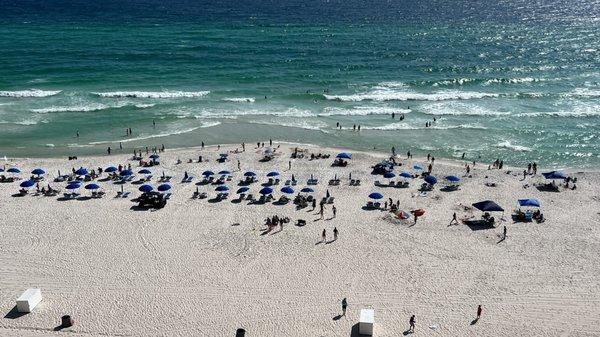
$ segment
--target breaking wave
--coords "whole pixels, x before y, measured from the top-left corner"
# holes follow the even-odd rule
[[[108,98],[193,98],[202,97],[208,95],[210,91],[185,92],[183,91],[162,91],[158,92],[136,91],[119,91],[115,92],[98,92],[92,93],[98,96]]]
[[[57,94],[61,92],[60,90],[54,91],[43,90],[35,89],[28,89],[30,90],[12,91],[0,91],[0,97],[12,97],[16,98],[35,97],[43,97],[52,96]]]

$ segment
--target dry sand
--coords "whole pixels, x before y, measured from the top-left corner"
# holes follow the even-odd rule
[[[173,195],[166,208],[156,211],[134,211],[131,199],[114,199],[118,186],[101,182],[108,194],[102,199],[60,201],[55,197],[31,196],[11,197],[18,189],[18,183],[0,184],[0,336],[36,336],[60,334],[94,336],[233,336],[237,327],[245,327],[248,336],[357,336],[355,329],[361,308],[375,308],[375,336],[401,336],[408,327],[408,318],[414,313],[418,322],[414,336],[600,336],[600,173],[590,172],[569,172],[579,179],[577,191],[565,190],[559,193],[543,192],[522,185],[544,181],[539,174],[522,181],[522,169],[487,171],[487,165],[477,165],[470,178],[463,178],[461,191],[443,192],[437,188],[426,196],[415,196],[421,180],[414,180],[409,189],[375,188],[369,167],[386,156],[381,154],[355,153],[348,168],[332,168],[330,160],[293,160],[292,172],[287,172],[291,144],[282,144],[276,160],[260,164],[261,152],[253,149],[241,154],[232,154],[227,164],[216,163],[217,154],[236,147],[170,150],[162,154],[160,170],[175,175]],[[331,220],[331,207],[327,207],[323,221],[315,211],[297,210],[292,206],[235,204],[231,200],[215,203],[190,198],[196,185],[178,183],[185,169],[197,178],[205,169],[234,171],[235,183],[245,170],[256,170],[263,181],[265,173],[276,168],[285,180],[293,173],[303,183],[312,172],[320,181],[315,196],[322,197],[328,188],[334,197],[339,216]],[[487,199],[493,199],[506,209],[505,218],[496,228],[475,231],[463,224],[448,226],[454,211],[462,218],[471,215],[459,206]],[[79,166],[97,167],[129,162],[126,153],[68,161],[64,159],[20,159],[12,162],[26,171],[42,166],[52,175]],[[390,221],[388,212],[362,210],[371,191],[379,191],[387,198],[399,199],[402,210],[425,208],[426,214],[414,225]],[[546,223],[515,223],[509,218],[518,198],[539,198]],[[41,287],[44,299],[32,313],[16,318],[7,317],[20,293],[31,287]],[[276,214],[308,221],[304,228],[288,224],[282,231],[261,235],[265,218]],[[436,161],[433,173],[440,178],[448,174],[464,175],[463,163]],[[62,314],[71,314],[77,323],[73,327],[52,333]],[[334,226],[341,232],[338,241],[319,245],[321,230],[326,229],[330,238]],[[175,165],[176,158],[196,158],[200,153],[210,162]],[[340,300],[347,296],[349,304],[347,316],[339,318]],[[327,187],[327,182],[336,172],[342,179],[341,186]],[[348,186],[347,175],[362,179],[361,187]],[[483,306],[483,316],[476,324],[472,324],[478,303]],[[337,149],[321,149],[302,145],[314,152],[337,154]],[[508,239],[499,243],[503,225],[508,227]],[[137,185],[124,187],[137,197]],[[199,189],[215,196],[214,186]],[[497,187],[483,186],[489,180],[497,182]],[[236,170],[239,158],[243,172]],[[64,184],[51,184],[64,189]],[[412,167],[412,161],[402,161]]]

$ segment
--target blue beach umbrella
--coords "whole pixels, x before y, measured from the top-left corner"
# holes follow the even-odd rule
[[[39,168],[35,168],[37,169],[34,169],[31,173],[38,176],[42,175],[46,173],[43,169]]]
[[[117,167],[113,166],[110,166],[106,168],[105,171],[105,172],[110,173],[112,173],[118,171]]]
[[[151,174],[151,171],[147,169],[142,169],[138,171],[139,174],[143,174],[146,175]]]
[[[262,188],[259,192],[260,194],[265,195],[271,194],[273,193],[273,189],[269,187],[266,187]]]
[[[26,180],[20,183],[21,188],[22,187],[27,188],[31,187],[35,185],[35,182],[31,180]]]
[[[294,189],[288,186],[281,188],[281,192],[288,194],[292,194],[294,193]]]
[[[128,170],[124,170],[120,172],[120,176],[129,176],[133,175],[133,172],[134,171],[126,169]]]
[[[65,188],[69,190],[73,190],[78,189],[81,187],[81,184],[77,183],[71,183],[69,184],[65,187]]]
[[[276,171],[272,171],[268,173],[267,176],[268,177],[272,177],[279,176],[279,173]]]
[[[12,167],[8,169],[7,172],[16,174],[21,173],[21,170],[19,168],[15,167]]]
[[[167,184],[162,184],[157,187],[157,189],[158,191],[163,192],[171,189],[172,187],[171,185]]]
[[[372,192],[374,193],[369,194],[369,198],[378,200],[383,198],[383,195],[381,193],[377,192]]]
[[[90,190],[95,190],[100,188],[100,186],[98,184],[94,183],[90,183],[85,186],[85,189]]]
[[[152,159],[157,159],[161,157],[157,154],[153,154],[148,157]]]
[[[553,171],[549,172],[543,173],[541,174],[547,179],[555,180],[558,179],[565,179],[567,178],[564,172],[558,171]]]
[[[224,192],[229,191],[229,187],[225,186],[226,185],[222,185],[215,188],[215,191],[220,192]]]
[[[404,178],[410,179],[411,177],[412,179],[412,175],[410,173],[406,172],[401,172],[399,175]]]
[[[256,173],[251,171],[248,171],[244,173],[244,176],[248,177],[252,177],[256,176]]]
[[[496,203],[495,202],[490,200],[485,200],[487,201],[478,202],[471,205],[478,209],[485,212],[498,211],[504,211],[504,209]]]
[[[460,178],[456,176],[452,175],[448,176],[446,176],[445,179],[451,182],[456,182],[460,181]]]
[[[303,193],[313,193],[314,191],[313,189],[309,187],[304,187],[306,188],[302,188],[301,191]]]
[[[212,171],[206,170],[208,171],[204,171],[202,174],[202,175],[207,177],[209,176],[213,176],[214,174],[214,172]]]
[[[151,192],[154,188],[150,185],[146,184],[144,185],[143,185],[139,187],[139,191],[144,192],[144,193]]]
[[[351,153],[343,152],[336,155],[338,156],[335,157],[342,159],[352,159],[352,155]]]
[[[528,198],[530,199],[519,199],[518,202],[520,206],[539,207],[540,207],[540,203],[538,199],[532,198]]]
[[[242,187],[238,189],[236,193],[239,194],[244,193],[250,190],[250,188],[248,187]]]
[[[227,170],[223,170],[217,173],[220,175],[227,175],[231,174],[231,172]]]
[[[88,170],[82,167],[79,168],[79,169],[75,171],[75,174],[79,176],[84,176],[88,174]]]
[[[423,169],[422,165],[417,163],[418,164],[414,164],[413,169],[418,170],[423,170]]]
[[[431,175],[429,175],[424,178],[425,182],[429,183],[429,184],[433,185],[437,183],[437,178]]]
[[[382,176],[385,178],[386,178],[390,179],[395,177],[396,175],[392,172],[387,172]]]

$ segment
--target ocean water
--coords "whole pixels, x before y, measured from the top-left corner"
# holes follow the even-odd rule
[[[565,1],[408,1],[333,1],[135,1],[0,1],[0,156],[49,156],[101,153],[109,146],[130,151],[133,147],[164,145],[169,148],[221,143],[249,143],[269,139],[384,151],[394,145],[399,151],[453,158],[463,155],[488,161],[499,158],[516,165],[535,160],[548,167],[597,168],[600,163],[600,2],[595,0]],[[353,125],[361,125],[361,132],[352,131]],[[124,133],[131,126],[132,136]]]

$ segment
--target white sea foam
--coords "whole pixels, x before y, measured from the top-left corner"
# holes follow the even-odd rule
[[[317,121],[313,121],[300,120],[296,121],[249,121],[253,124],[258,124],[278,126],[288,127],[295,128],[299,128],[309,130],[323,131],[323,128],[327,128],[327,124]]]
[[[326,99],[330,100],[339,101],[357,102],[362,101],[406,101],[410,100],[425,101],[463,100],[487,98],[500,96],[499,94],[478,92],[452,91],[444,91],[430,94],[403,91],[385,90],[374,90],[369,92],[349,95],[324,95]]]
[[[497,144],[496,143],[496,147],[501,148],[509,149],[518,152],[528,152],[532,151],[532,149],[528,147],[524,146],[515,145],[510,142],[511,141],[504,141]]]
[[[102,104],[98,103],[99,104],[93,104],[78,106],[54,106],[45,108],[31,109],[30,112],[41,113],[50,113],[73,112],[89,112],[120,108],[128,106],[133,106],[140,109],[147,108],[154,106],[154,104],[137,104],[133,105],[129,103],[123,103],[111,105]]]
[[[49,143],[44,145],[47,147],[55,147],[55,145],[51,143]]]
[[[310,111],[292,107],[282,110],[273,110],[251,109],[223,110],[224,111],[218,110],[206,109],[201,111],[200,114],[197,113],[193,116],[198,119],[205,118],[230,118],[244,116],[257,116],[262,115],[284,117],[314,117],[315,115]]]
[[[435,115],[440,116],[444,115],[449,116],[501,116],[510,115],[510,112],[497,111],[488,109],[483,107],[474,105],[455,102],[450,102],[446,103],[442,103],[427,105],[422,107],[422,113],[429,115]]]
[[[529,83],[540,82],[544,80],[542,79],[528,77],[524,77],[526,78],[497,78],[486,80],[483,84],[483,85],[504,84],[516,84]]]
[[[223,98],[222,100],[224,101],[238,103],[253,103],[255,102],[255,98],[249,97],[233,97],[231,98]]]
[[[202,97],[208,95],[211,91],[198,91],[194,92],[176,91],[160,91],[156,92],[144,91],[118,91],[116,92],[98,92],[92,93],[101,97],[110,98],[193,98]]]
[[[0,91],[0,97],[13,97],[17,98],[34,97],[43,97],[52,96],[57,94],[61,92],[60,90],[56,91],[43,90],[35,89],[28,89],[30,90],[10,91]]]
[[[477,124],[449,125],[433,125],[429,127],[412,125],[401,122],[380,126],[362,126],[361,129],[368,130],[395,131],[393,130],[440,130],[463,129],[478,129],[483,130],[488,128]]]
[[[123,143],[136,141],[150,139],[155,138],[159,138],[187,133],[192,132],[198,129],[203,128],[207,128],[216,126],[222,124],[217,121],[212,121],[210,122],[203,122],[200,126],[167,132],[157,134],[147,135],[141,135],[137,137],[115,140],[97,141],[88,143],[89,145],[93,145],[110,144],[122,142]]]
[[[393,113],[398,114],[404,114],[412,112],[410,109],[406,109],[390,107],[366,106],[355,106],[357,107],[349,108],[326,107],[323,112],[318,114],[318,116],[360,116],[371,115],[386,114],[388,115]]]

